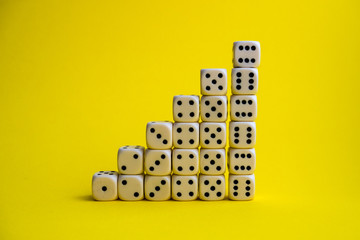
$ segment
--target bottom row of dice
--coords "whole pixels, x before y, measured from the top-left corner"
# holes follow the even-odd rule
[[[223,200],[225,197],[225,175],[220,175],[212,176],[208,175],[180,176],[176,175],[168,176],[132,175],[119,175],[114,171],[99,171],[93,177],[92,186],[93,198],[96,200],[114,200],[118,199],[131,201],[145,199],[159,201],[168,200],[171,198],[174,200],[185,201],[196,200],[198,197],[202,200]],[[255,191],[255,179],[254,174],[250,175],[233,175],[229,174],[229,190],[228,195],[230,200],[249,200],[253,199]]]

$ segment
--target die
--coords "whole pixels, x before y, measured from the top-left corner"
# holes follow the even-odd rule
[[[198,179],[196,175],[192,176],[183,176],[173,175],[172,178],[172,199],[180,201],[188,201],[197,199],[198,195]]]
[[[173,117],[174,121],[179,122],[198,122],[199,120],[199,96],[193,95],[178,95],[173,97]]]
[[[169,200],[171,196],[171,176],[152,176],[146,175],[145,178],[145,185],[144,183],[145,189],[145,198],[148,200],[160,201]]]
[[[232,94],[241,95],[252,95],[257,93],[258,91],[258,69],[254,68],[234,68],[232,69],[231,80],[232,78],[231,83]]]
[[[226,95],[227,91],[227,73],[226,69],[202,69],[201,72],[201,91],[202,95]]]
[[[199,144],[199,123],[174,123],[173,130],[173,144],[175,148],[182,148],[186,149],[193,148],[198,148]]]
[[[226,123],[218,123],[202,122],[200,125],[200,143],[201,147],[206,148],[224,148],[226,145]]]
[[[120,147],[118,151],[118,156],[117,160],[118,164],[118,170],[120,174],[142,174],[143,172],[144,147],[140,146],[131,146],[127,145],[127,146]]]
[[[254,174],[250,175],[235,175],[229,174],[229,199],[234,200],[250,200],[254,198],[255,190],[255,178]]]
[[[138,200],[142,200],[144,197],[144,175],[119,175],[118,182],[118,194],[120,199],[123,200],[133,201]]]
[[[239,149],[229,148],[228,153],[228,164],[229,172],[230,174],[245,175],[249,175],[254,173],[256,161],[255,149]]]
[[[114,171],[99,171],[93,175],[92,182],[92,195],[95,200],[104,201],[116,200],[118,197],[118,191],[117,186],[118,180],[118,173]]]
[[[255,121],[257,116],[257,97],[254,95],[233,95],[231,96],[230,105],[230,112],[231,120],[234,121],[244,121],[246,122]]]
[[[200,109],[201,117],[202,121],[209,122],[225,122],[227,119],[227,97],[225,96],[203,96],[201,99],[201,106],[200,104],[201,111]]]
[[[233,64],[234,68],[240,67],[241,68],[255,68],[259,66],[260,64],[260,43],[256,41],[238,41],[233,43]]]
[[[229,125],[229,143],[230,147],[235,148],[246,148],[244,149],[252,148],[255,146],[256,138],[256,126],[254,122],[235,122],[231,121]]]
[[[170,149],[172,146],[172,123],[170,122],[164,121],[166,122],[149,122],[147,125],[146,136],[146,140],[148,148],[155,149]]]
[[[179,175],[195,175],[198,173],[199,169],[199,153],[198,149],[173,149],[173,155],[172,159],[173,173]]]
[[[221,175],[225,173],[226,167],[226,158],[225,149],[201,149],[200,152],[200,173],[206,175]]]
[[[158,150],[146,149],[145,154],[144,166],[145,170],[148,175],[170,175],[171,173],[171,150]]]
[[[225,179],[224,175],[211,176],[207,175],[200,175],[199,178],[199,198],[202,200],[223,200],[225,196]]]

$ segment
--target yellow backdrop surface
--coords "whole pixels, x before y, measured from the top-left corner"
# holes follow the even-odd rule
[[[360,8],[358,1],[280,1],[25,1],[5,1],[0,1],[0,160],[1,164],[0,185],[0,239],[144,239],[218,239],[222,238],[235,239],[359,239],[360,164],[359,151],[360,93],[359,50]],[[148,202],[94,202],[91,197],[91,176],[97,170],[116,170],[116,155],[118,147],[127,144],[145,145],[145,125],[150,120],[172,120],[172,96],[180,94],[200,94],[200,68],[232,68],[232,43],[239,40],[256,40],[261,42],[262,59],[259,71],[259,90],[258,94],[256,196],[255,201],[245,202],[222,201],[218,202]]]

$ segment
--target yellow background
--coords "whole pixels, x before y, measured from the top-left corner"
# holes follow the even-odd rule
[[[359,154],[359,80],[360,5],[358,1],[226,1],[4,1],[0,1],[0,159],[1,163],[0,186],[0,239],[128,239],[132,238],[171,239],[305,239],[354,239],[359,238],[359,195],[360,171]],[[91,176],[97,170],[116,170],[116,154],[119,146],[127,144],[145,145],[145,125],[150,120],[172,120],[172,96],[180,94],[200,94],[200,68],[225,68],[231,71],[232,43],[238,40],[258,40],[261,44],[262,57],[259,72],[259,116],[257,122],[257,192],[255,201],[187,202],[96,202],[91,199]]]

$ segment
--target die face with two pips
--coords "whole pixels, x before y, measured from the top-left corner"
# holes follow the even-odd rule
[[[148,148],[153,149],[171,149],[172,145],[172,130],[173,124],[170,122],[165,122],[167,121],[163,122],[150,122],[147,124],[146,135],[146,140]]]
[[[99,171],[93,175],[92,182],[92,193],[93,197],[95,200],[104,201],[116,200],[118,197],[117,180],[118,182],[118,173],[114,171]]]
[[[119,175],[118,182],[118,194],[120,199],[122,200],[133,201],[142,200],[144,197],[144,175]]]
[[[144,147],[140,146],[131,146],[127,145],[120,148],[119,147],[118,154],[118,169],[120,174],[142,174],[143,172],[144,149]]]

